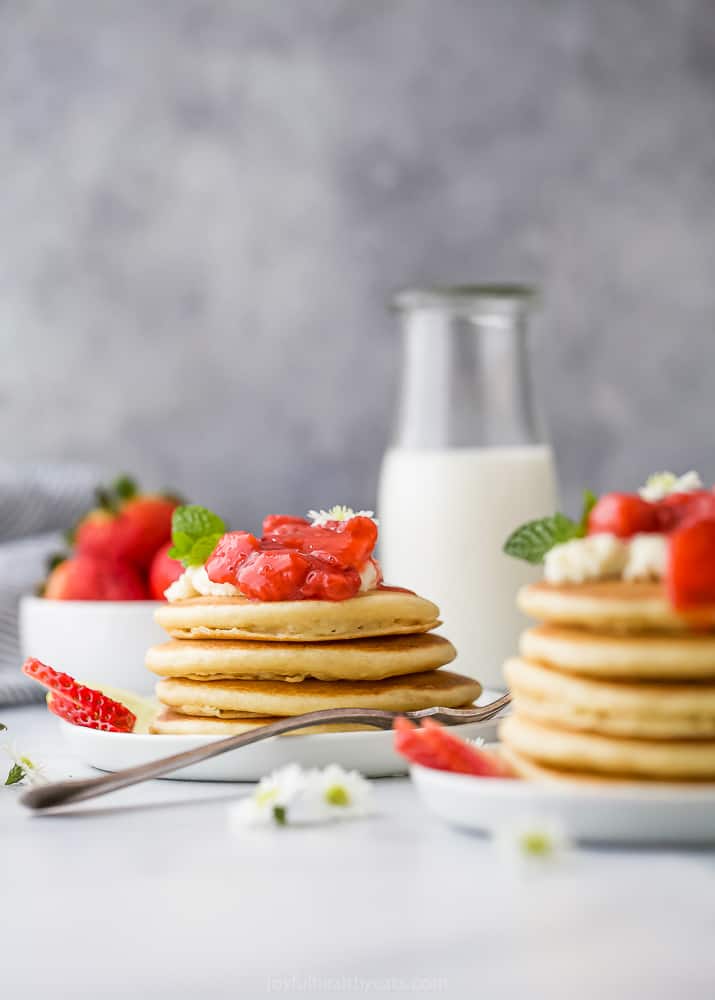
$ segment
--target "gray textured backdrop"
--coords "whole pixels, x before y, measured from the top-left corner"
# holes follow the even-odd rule
[[[155,483],[173,483],[249,525],[269,507],[295,510],[341,500],[372,506],[379,459],[388,431],[398,361],[397,336],[382,306],[390,288],[423,280],[529,279],[545,286],[548,309],[536,342],[537,369],[568,497],[582,485],[634,484],[648,469],[696,465],[715,478],[713,381],[715,300],[715,5],[707,0],[580,0],[391,0],[270,0],[137,2],[3,0],[0,4],[0,405],[3,457],[72,457],[140,471]]]

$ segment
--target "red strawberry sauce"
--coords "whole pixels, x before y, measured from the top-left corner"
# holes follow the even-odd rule
[[[353,597],[359,592],[361,583],[360,572],[371,559],[377,539],[377,525],[370,517],[356,516],[344,521],[328,521],[325,525],[315,526],[305,519],[279,515],[270,515],[263,521],[263,533],[260,539],[245,531],[229,532],[222,537],[206,563],[207,574],[214,583],[232,583],[247,597],[262,601],[281,601],[310,599],[338,601]]]

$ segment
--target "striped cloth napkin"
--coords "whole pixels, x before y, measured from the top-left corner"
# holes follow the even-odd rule
[[[46,574],[46,560],[53,553],[63,548],[62,532],[71,527],[92,504],[94,488],[101,475],[96,468],[84,465],[57,463],[12,464],[0,462],[0,705],[16,705],[42,699],[43,693],[39,687],[20,673],[20,655],[18,629],[18,605],[21,594],[30,593]]]

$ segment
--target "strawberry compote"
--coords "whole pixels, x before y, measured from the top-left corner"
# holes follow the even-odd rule
[[[354,597],[361,588],[361,572],[372,560],[379,580],[379,570],[372,557],[377,538],[377,526],[371,518],[357,515],[344,521],[329,521],[318,526],[302,518],[270,514],[263,522],[263,533],[260,539],[246,532],[229,532],[222,537],[206,564],[206,572],[212,582],[233,584],[247,597],[262,601],[281,601],[310,599],[338,601]]]

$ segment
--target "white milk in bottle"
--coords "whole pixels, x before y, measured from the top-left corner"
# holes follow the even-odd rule
[[[501,549],[510,532],[524,521],[552,514],[556,507],[555,471],[551,449],[544,439],[535,411],[528,372],[527,321],[534,292],[521,286],[475,287],[405,291],[395,299],[403,319],[405,362],[395,442],[383,459],[379,493],[380,555],[386,584],[406,586],[440,605],[443,630],[459,650],[455,670],[478,678],[487,687],[503,687],[502,662],[517,651],[519,633],[526,623],[514,605],[518,587],[539,577],[539,569],[505,555]]]

